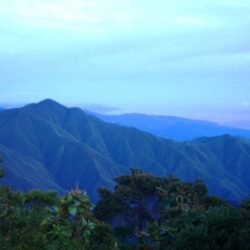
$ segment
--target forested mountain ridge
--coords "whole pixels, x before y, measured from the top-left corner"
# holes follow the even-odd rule
[[[206,137],[220,136],[226,134],[237,136],[241,136],[250,138],[250,130],[244,129],[234,128],[220,125],[214,122],[205,121],[199,120],[195,120],[184,118],[172,116],[167,116],[149,115],[133,113],[132,114],[110,115],[106,115],[95,113],[91,113],[101,119],[107,122],[124,126],[137,128],[146,132],[148,132],[161,137],[180,141],[191,140],[199,137],[208,136]]]
[[[51,100],[46,100],[36,104],[28,105],[22,108],[7,110],[0,113],[0,153],[4,156],[6,168],[8,173],[4,181],[16,188],[27,190],[34,188],[46,190],[55,189],[61,192],[69,190],[77,185],[88,192],[92,199],[96,200],[98,196],[96,190],[100,187],[112,188],[114,184],[113,177],[128,173],[130,168],[140,168],[146,171],[159,176],[175,175],[186,181],[192,181],[200,177],[208,186],[210,193],[223,197],[233,202],[238,202],[250,193],[250,185],[247,180],[249,176],[250,148],[249,142],[232,136],[226,136],[202,139],[183,143],[166,140],[138,130],[134,128],[128,128],[104,122],[88,114],[77,108],[67,108]]]

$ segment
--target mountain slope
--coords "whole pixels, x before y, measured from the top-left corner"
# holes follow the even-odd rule
[[[191,140],[200,137],[205,136],[209,137],[222,135],[227,134],[238,136],[242,136],[250,138],[250,130],[239,129],[230,127],[222,126],[216,123],[205,121],[194,120],[176,117],[170,116],[159,116],[139,114],[108,115],[103,115],[94,113],[92,114],[104,121],[109,122],[120,125],[130,127],[134,127],[161,137],[180,141]]]
[[[46,100],[37,104],[33,104],[17,109],[7,110],[0,113],[0,152],[4,157],[8,174],[5,180],[16,188],[27,190],[32,188],[49,189],[58,189],[61,193],[78,185],[87,190],[93,200],[97,199],[97,188],[103,186],[113,188],[113,177],[129,172],[130,168],[138,167],[153,174],[163,176],[173,174],[178,176],[187,181],[191,181],[199,177],[205,181],[212,193],[226,198],[233,202],[237,202],[250,193],[250,184],[244,180],[249,173],[250,151],[250,145],[246,139],[245,141],[229,136],[232,140],[223,143],[225,137],[196,140],[192,142],[180,143],[160,138],[133,128],[128,128],[104,122],[88,114],[77,108],[67,108],[51,100]],[[231,154],[231,148],[227,146],[228,142],[237,154],[226,162],[227,153]],[[234,174],[237,166],[238,175]]]

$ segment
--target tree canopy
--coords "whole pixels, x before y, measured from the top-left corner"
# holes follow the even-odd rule
[[[200,180],[190,183],[186,183],[173,176],[167,177],[157,177],[133,168],[130,175],[120,176],[115,179],[116,185],[113,191],[103,188],[99,190],[100,198],[96,205],[91,204],[86,192],[75,188],[62,197],[54,192],[44,192],[36,190],[25,193],[18,191],[6,186],[0,186],[0,241],[1,249],[6,250],[11,249],[15,250],[38,249],[96,250],[137,249],[167,250],[190,249],[195,250],[206,249],[210,250],[229,249],[250,250],[249,240],[250,230],[250,199],[245,199],[239,207],[233,207],[225,201],[209,195],[205,184]],[[2,162],[0,160],[1,177],[3,177]]]

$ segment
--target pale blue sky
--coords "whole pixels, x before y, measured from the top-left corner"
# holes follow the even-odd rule
[[[245,123],[250,120],[250,36],[249,32],[250,22],[250,0],[201,0],[173,0],[69,0],[0,0],[0,103],[8,104],[34,102],[48,97],[69,105],[90,105],[95,104],[118,108],[125,112],[143,112],[155,114],[174,115],[225,122],[235,121]]]

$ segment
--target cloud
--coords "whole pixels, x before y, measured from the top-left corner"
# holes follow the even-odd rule
[[[250,107],[250,102],[246,101],[242,102],[239,104],[244,107]]]
[[[218,27],[222,28],[236,26],[240,25],[250,6],[244,1],[239,2],[229,0],[220,2],[204,0],[202,3],[192,0],[183,1],[183,0],[170,1],[156,0],[135,1],[131,0],[124,1],[106,0],[9,0],[0,2],[0,14],[5,20],[5,25],[13,24],[36,30],[43,29],[54,30],[67,33],[67,31],[98,34],[107,33],[114,36],[114,32],[129,31],[150,32],[183,32],[187,28],[197,29],[204,28]]]
[[[216,106],[236,106],[242,111],[249,111],[238,106],[242,100],[250,100],[249,70],[250,62],[249,28],[250,18],[250,0],[205,0],[201,1],[193,0],[137,0],[118,1],[114,0],[9,0],[0,2],[0,68],[1,85],[0,100],[13,99],[28,100],[48,97],[80,103],[82,99],[87,103],[105,103],[111,107],[119,107],[132,109],[137,106],[143,109],[146,103],[175,107],[182,103],[184,107],[189,105],[190,112],[204,108],[205,103]],[[113,108],[91,107],[102,112],[114,111]],[[40,97],[31,93],[38,92]],[[19,90],[24,92],[21,96]]]
[[[0,13],[6,20],[10,24],[14,22],[17,25],[27,29],[42,30],[46,29],[49,30],[53,30],[66,33],[67,31],[98,34],[109,31],[115,28],[123,28],[130,24],[131,16],[126,10],[126,4],[117,1],[109,0],[104,1],[96,0],[88,1],[72,0],[31,0],[11,0],[7,2],[0,2]]]
[[[118,108],[110,107],[98,104],[88,104],[84,105],[80,105],[83,109],[89,111],[101,114],[113,114],[119,112],[119,114],[122,110]]]
[[[190,26],[199,26],[203,27],[205,26],[209,26],[213,24],[212,20],[207,20],[203,18],[192,16],[177,16],[175,20],[175,21],[177,25]]]

